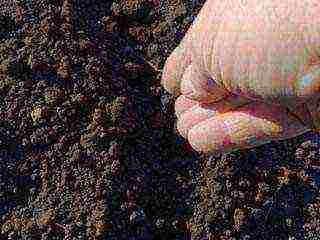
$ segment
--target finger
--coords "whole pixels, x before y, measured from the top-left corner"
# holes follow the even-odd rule
[[[191,57],[191,36],[192,26],[191,26],[184,37],[179,44],[171,54],[166,61],[163,71],[161,82],[163,86],[167,91],[175,96],[180,96],[180,85],[182,77],[186,69],[190,64],[192,60]]]
[[[284,108],[276,106],[272,106],[259,102],[254,102],[239,108],[235,111],[232,111],[222,114],[216,116],[198,124],[191,129],[188,134],[188,139],[192,147],[198,151],[201,151],[207,153],[223,153],[232,151],[238,149],[248,148],[261,145],[272,140],[284,139],[297,136],[309,130],[301,124],[301,122],[291,115],[287,113]]]
[[[188,110],[192,107],[200,103],[197,101],[192,100],[188,98],[183,95],[181,95],[176,99],[175,104],[175,113],[178,119],[181,115],[181,114]]]
[[[198,69],[196,64],[193,61],[187,68],[182,78],[181,87],[181,94],[185,95],[186,97],[190,99],[207,103],[214,102],[218,101],[227,96],[229,92],[218,85],[213,79],[206,75]]]
[[[252,100],[236,95],[230,95],[230,96],[218,102],[206,104],[207,103],[200,103],[190,108],[180,115],[178,119],[177,126],[178,131],[183,137],[187,138],[189,131],[196,125],[200,123],[218,115],[229,111],[245,104],[247,104]]]

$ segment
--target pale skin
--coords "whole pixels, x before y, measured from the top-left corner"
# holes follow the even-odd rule
[[[320,4],[319,0],[283,0],[279,1],[269,0],[207,0],[199,13],[195,22],[189,29],[184,38],[168,58],[164,68],[161,82],[165,89],[177,97],[175,105],[178,132],[189,141],[192,147],[199,152],[217,154],[258,146],[274,140],[282,140],[294,137],[311,130],[320,130],[320,117],[318,107],[320,95]]]

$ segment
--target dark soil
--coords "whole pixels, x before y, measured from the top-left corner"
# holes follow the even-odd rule
[[[235,152],[221,156],[207,156],[196,153],[184,139],[175,132],[174,98],[168,94],[160,84],[161,73],[166,59],[179,43],[205,1],[159,0],[117,0],[112,1],[92,0],[29,0],[11,1],[7,0],[0,2],[0,211],[1,239],[165,239],[271,239],[315,239],[320,235],[319,158],[319,136],[311,133],[281,142],[274,142],[249,150]]]

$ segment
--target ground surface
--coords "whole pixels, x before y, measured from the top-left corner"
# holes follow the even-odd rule
[[[310,133],[287,141],[271,143],[254,149],[236,152],[222,156],[206,156],[197,154],[175,131],[174,100],[160,85],[161,70],[167,57],[179,43],[204,1],[156,0],[105,1],[83,0],[71,1],[25,0],[1,2],[0,41],[0,219],[1,239],[166,239],[251,239],[316,239],[320,235],[319,158],[319,137]]]

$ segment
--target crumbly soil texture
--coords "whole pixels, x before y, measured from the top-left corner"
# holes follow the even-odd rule
[[[0,239],[55,239],[59,240],[88,239],[142,240],[153,239],[173,240],[236,239],[272,240],[293,239],[316,239],[320,234],[320,194],[319,136],[311,133],[281,142],[274,142],[249,150],[241,150],[221,156],[209,156],[195,152],[175,130],[174,98],[160,85],[162,70],[166,59],[179,43],[194,20],[205,0],[4,0],[0,4]]]

